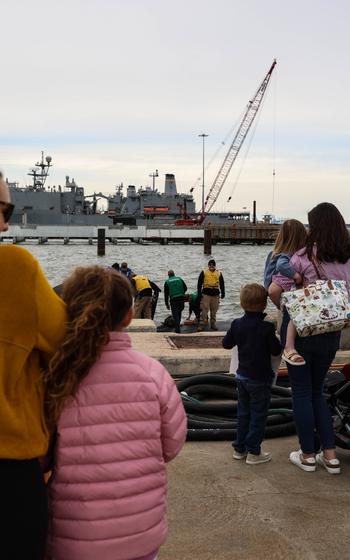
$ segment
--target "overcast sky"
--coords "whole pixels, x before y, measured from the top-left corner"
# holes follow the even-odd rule
[[[9,179],[25,184],[27,171],[40,157],[41,149],[52,156],[54,164],[49,184],[63,184],[67,174],[90,193],[97,191],[112,192],[118,183],[140,185],[151,184],[150,172],[160,170],[156,186],[163,189],[165,173],[175,173],[179,192],[188,192],[202,173],[202,140],[197,134],[206,132],[206,165],[239,117],[276,57],[277,62],[247,158],[239,157],[216,205],[217,210],[240,210],[257,200],[259,214],[272,211],[279,217],[296,217],[305,220],[307,211],[318,202],[326,200],[336,203],[350,222],[350,118],[349,87],[350,83],[349,40],[350,3],[345,0],[325,1],[219,0],[130,0],[1,0],[2,66],[0,149],[0,167]],[[205,181],[209,188],[228,148],[227,142],[206,172]],[[227,201],[239,173],[240,178],[229,205]],[[200,208],[201,191],[198,185],[193,192]],[[274,197],[272,174],[274,166],[276,170]],[[243,156],[249,144],[249,136],[241,151]]]

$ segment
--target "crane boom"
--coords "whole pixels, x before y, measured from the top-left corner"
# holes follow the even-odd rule
[[[252,100],[250,100],[240,125],[235,135],[228,151],[211,187],[205,201],[204,210],[201,221],[203,221],[205,217],[210,211],[217,200],[240,150],[254,120],[259,109],[269,82],[272,73],[276,64],[276,58],[272,64],[268,72],[259,87]]]

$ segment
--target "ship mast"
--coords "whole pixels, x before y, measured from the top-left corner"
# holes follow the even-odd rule
[[[44,161],[44,153],[42,150],[41,155],[41,161],[37,162],[34,167],[28,174],[29,176],[33,177],[33,190],[37,191],[38,190],[45,190],[45,183],[49,173],[49,168],[52,167],[52,160],[51,156],[46,156]]]

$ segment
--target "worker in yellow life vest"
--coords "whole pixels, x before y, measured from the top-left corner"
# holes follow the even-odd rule
[[[133,274],[130,280],[133,288],[135,300],[134,301],[134,317],[139,318],[152,319],[152,300],[153,292],[157,294],[161,291],[159,287],[153,282],[149,280],[147,276]]]
[[[208,316],[210,312],[210,328],[213,330],[218,330],[216,324],[216,316],[219,305],[220,299],[224,299],[225,295],[225,288],[223,275],[216,267],[216,263],[214,259],[208,261],[208,267],[201,272],[198,279],[197,288],[198,294],[201,294],[201,323],[198,327],[199,331],[203,330],[204,326],[208,324]]]

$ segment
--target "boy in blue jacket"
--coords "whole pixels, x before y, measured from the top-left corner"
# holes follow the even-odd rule
[[[246,285],[241,289],[240,298],[241,306],[245,312],[243,316],[233,321],[222,342],[224,348],[231,349],[237,345],[238,353],[237,385],[238,389],[238,418],[236,439],[233,443],[234,450],[233,458],[239,460],[245,459],[247,464],[258,464],[267,462],[271,460],[271,453],[261,451],[261,444],[263,440],[271,393],[271,387],[274,375],[271,365],[271,355],[278,356],[281,351],[281,345],[275,334],[275,326],[270,322],[264,321],[267,302],[267,292],[263,286],[254,283]]]

